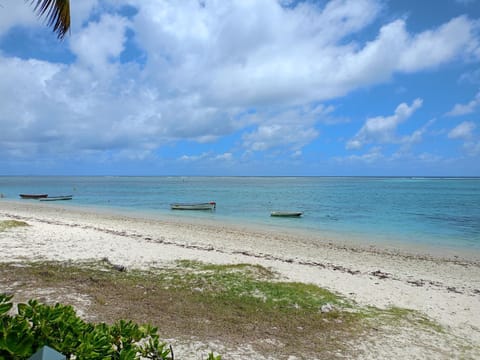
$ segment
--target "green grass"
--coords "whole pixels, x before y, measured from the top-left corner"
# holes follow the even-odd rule
[[[298,311],[317,313],[322,305],[329,303],[336,306],[351,307],[350,303],[343,298],[331,292],[313,285],[294,282],[287,282],[277,281],[274,273],[264,267],[245,264],[229,265],[215,265],[182,261],[178,263],[180,270],[174,277],[173,286],[184,288],[193,288],[207,296],[211,296],[221,301],[232,303],[241,302],[244,306],[251,305],[257,307],[261,306],[265,310],[281,311],[285,312]]]
[[[28,226],[28,224],[26,222],[14,220],[2,220],[4,221],[0,221],[0,232],[11,228],[24,226]]]
[[[211,339],[219,339],[226,344],[252,343],[257,352],[282,359],[286,353],[296,356],[334,358],[333,354],[343,354],[348,357],[351,343],[370,339],[372,332],[378,336],[378,328],[399,326],[428,331],[443,332],[441,326],[421,314],[411,310],[398,308],[382,309],[363,307],[348,299],[315,285],[281,281],[274,272],[261,266],[244,264],[228,265],[215,265],[189,261],[178,261],[174,266],[147,270],[132,270],[125,272],[115,271],[108,262],[92,262],[80,264],[56,263],[32,263],[22,267],[0,263],[0,279],[6,284],[16,284],[22,291],[40,289],[57,289],[59,294],[69,293],[80,294],[92,300],[86,312],[94,315],[97,320],[111,323],[120,319],[127,319],[140,323],[149,323],[160,328],[161,336],[165,338],[194,338],[207,342]],[[322,313],[321,307],[327,303],[333,305],[334,311]]]
[[[419,312],[414,310],[396,307],[391,307],[385,310],[381,310],[374,308],[371,311],[370,317],[374,319],[379,319],[386,324],[390,323],[393,325],[405,322],[417,327],[421,327],[425,329],[429,329],[438,333],[444,333],[445,329],[439,324],[423,314]]]

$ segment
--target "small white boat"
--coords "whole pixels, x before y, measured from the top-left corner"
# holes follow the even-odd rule
[[[73,196],[74,195],[64,195],[62,196],[48,196],[44,198],[40,198],[39,200],[42,201],[51,201],[68,200],[72,200]]]
[[[174,203],[170,204],[170,206],[172,210],[215,210],[216,206],[216,202],[210,201],[212,202],[200,203]]]
[[[303,212],[297,211],[272,211],[270,215],[273,217],[299,217],[303,215]]]

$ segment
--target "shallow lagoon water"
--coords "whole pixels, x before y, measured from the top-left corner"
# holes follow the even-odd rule
[[[344,238],[366,239],[370,242],[392,241],[406,246],[441,247],[470,251],[480,251],[480,178],[343,177],[49,177],[7,177],[0,177],[0,191],[8,200],[19,199],[19,193],[47,193],[51,196],[73,194],[74,200],[61,205],[110,208],[164,215],[259,225],[266,225],[280,228],[285,227],[303,231],[334,234]],[[199,202],[217,201],[216,212],[170,211],[169,204],[173,202]],[[271,218],[269,213],[276,210],[303,211],[305,215],[300,218]]]

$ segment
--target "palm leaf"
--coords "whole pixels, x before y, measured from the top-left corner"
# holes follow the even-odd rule
[[[52,27],[54,31],[59,39],[63,39],[67,32],[69,32],[70,26],[70,7],[69,0],[31,0],[31,4],[35,5],[34,6],[34,10],[39,17],[45,17],[46,19],[47,26]]]

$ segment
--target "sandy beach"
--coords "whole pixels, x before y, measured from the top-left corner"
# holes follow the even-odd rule
[[[339,244],[321,234],[305,234],[272,229],[253,228],[248,226],[172,219],[157,219],[72,207],[68,207],[32,202],[19,202],[0,200],[0,220],[23,220],[31,226],[11,229],[0,233],[0,262],[17,262],[42,260],[73,261],[108,258],[111,262],[131,268],[147,268],[161,266],[179,259],[186,259],[218,264],[250,263],[265,266],[279,273],[283,279],[315,284],[340,294],[361,304],[382,307],[396,306],[420,311],[446,328],[454,335],[473,346],[480,344],[480,254],[442,256],[438,254],[431,255],[413,250],[381,249],[374,247],[363,248],[352,245]],[[383,350],[393,358],[404,358],[404,344],[386,338]],[[426,353],[413,349],[410,358],[424,358]]]

